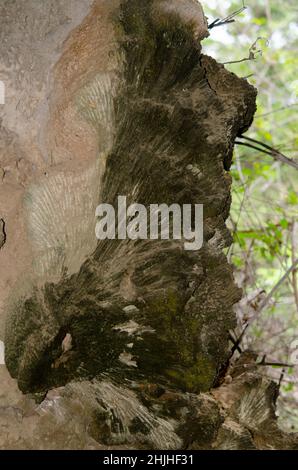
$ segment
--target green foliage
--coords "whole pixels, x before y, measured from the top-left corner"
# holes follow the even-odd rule
[[[298,160],[297,116],[298,96],[297,68],[298,64],[297,47],[298,43],[297,0],[263,0],[245,0],[246,10],[231,24],[212,29],[204,52],[214,56],[219,62],[226,63],[226,67],[233,72],[248,79],[258,90],[257,111],[254,122],[247,135],[279,150],[289,157]],[[233,234],[234,242],[228,254],[230,261],[236,266],[236,277],[247,298],[259,289],[264,290],[265,296],[269,294],[298,256],[298,172],[286,165],[277,162],[272,158],[253,149],[237,146],[234,153],[234,163],[231,170],[233,178],[233,200],[229,226]],[[261,354],[267,354],[273,361],[289,362],[291,355],[291,343],[298,338],[298,294],[297,277],[294,272],[280,284],[266,306],[256,317],[244,342],[244,347],[252,347]],[[286,367],[279,410],[283,427],[298,430],[298,417],[289,401],[298,391],[297,367],[292,369]],[[210,23],[216,18],[224,18],[242,6],[242,1],[214,0],[205,3],[204,7]],[[255,54],[255,59],[234,63],[248,57],[251,46],[256,42],[256,50],[262,49],[262,54]],[[265,372],[278,381],[281,369],[271,368]],[[258,299],[254,303],[248,301],[248,306],[257,313]],[[239,322],[244,321],[240,310]]]

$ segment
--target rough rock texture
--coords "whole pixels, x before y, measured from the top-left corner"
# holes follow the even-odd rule
[[[206,391],[216,382],[219,370],[228,355],[228,331],[235,324],[232,306],[239,298],[239,291],[234,285],[231,269],[221,251],[231,241],[225,225],[230,203],[230,179],[226,172],[230,163],[234,137],[250,124],[255,108],[255,90],[246,82],[229,73],[212,59],[202,56],[200,43],[193,37],[194,24],[161,3],[163,14],[167,13],[167,23],[157,17],[158,2],[131,1],[125,2],[99,2],[91,14],[68,40],[54,71],[49,104],[49,116],[45,136],[45,151],[60,172],[30,185],[25,198],[30,242],[32,246],[34,273],[25,292],[16,292],[11,302],[6,332],[6,364],[23,392],[39,392],[79,377],[91,379],[102,372],[133,379],[146,377],[191,391]],[[204,246],[199,252],[186,252],[182,241],[106,241],[95,244],[94,229],[96,204],[101,200],[116,206],[118,195],[126,195],[129,203],[204,204]],[[67,333],[72,336],[72,349],[62,357],[62,341]],[[200,7],[198,11],[201,37],[207,36],[207,27]],[[84,133],[88,151],[78,145],[78,139]],[[73,165],[79,165],[79,174],[73,172]],[[129,354],[133,362],[120,359]],[[69,167],[61,171],[60,162]]]
[[[23,121],[16,122],[10,105],[3,116],[4,156],[1,156],[4,184],[0,187],[8,205],[8,194],[14,194],[9,211],[2,202],[0,207],[7,219],[7,241],[1,252],[3,271],[10,262],[14,246],[22,253],[18,265],[7,278],[6,286],[16,282],[6,299],[5,365],[23,393],[30,393],[42,403],[37,406],[28,398],[16,398],[16,405],[5,405],[0,417],[0,424],[9,429],[0,442],[2,448],[100,448],[101,447],[182,449],[186,448],[275,448],[297,444],[283,437],[274,422],[274,386],[254,373],[243,373],[229,385],[221,385],[230,355],[228,332],[236,324],[232,306],[240,299],[241,292],[233,282],[232,268],[222,252],[230,244],[230,236],[224,223],[229,213],[231,179],[229,173],[235,137],[247,129],[254,117],[256,89],[227,71],[212,58],[202,55],[200,41],[209,34],[201,6],[195,0],[96,0],[91,11],[64,43],[59,56],[49,52],[66,34],[64,1],[47,2],[47,7],[37,7],[36,2],[4,2],[6,18],[16,16],[13,7],[28,10],[29,16],[23,15],[21,30],[27,41],[13,36],[16,47],[6,59],[19,97]],[[118,240],[97,242],[94,234],[96,206],[101,202],[116,204],[118,195],[127,195],[129,205],[134,202],[147,206],[154,203],[204,204],[204,243],[200,251],[184,251],[183,241]],[[23,57],[23,50],[31,50],[35,43],[40,55],[33,53],[19,73],[17,57]],[[86,12],[90,1],[80,7],[69,21],[73,28],[80,14]],[[10,229],[19,228],[20,248],[15,234],[10,242]],[[27,135],[23,115],[27,109],[29,125],[33,126]],[[52,8],[50,19],[44,20],[45,9]],[[11,153],[9,170],[2,163]],[[264,437],[264,423],[269,431]],[[48,73],[47,86],[42,85]]]
[[[38,406],[27,396],[21,397],[12,380],[7,375],[1,385],[0,436],[0,449],[95,449],[99,450],[126,449],[201,450],[207,449],[222,450],[249,450],[298,449],[297,435],[283,433],[278,427],[274,412],[277,389],[276,385],[262,377],[253,370],[234,373],[232,379],[207,393],[192,394],[174,390],[168,390],[156,384],[144,383],[117,383],[104,376],[90,381],[73,382],[64,387],[50,391]]]

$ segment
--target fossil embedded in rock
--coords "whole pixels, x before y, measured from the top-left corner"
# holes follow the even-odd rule
[[[229,165],[234,136],[250,124],[255,108],[255,89],[245,81],[230,73],[212,59],[202,55],[200,42],[208,33],[206,20],[199,3],[189,0],[180,5],[176,2],[128,0],[119,2],[96,2],[92,13],[70,37],[53,72],[48,114],[44,132],[45,154],[53,156],[46,176],[35,180],[26,190],[25,202],[26,218],[32,256],[32,271],[27,290],[15,291],[10,301],[6,332],[6,350],[7,366],[24,392],[40,392],[78,378],[90,379],[104,373],[122,379],[138,380],[143,376],[189,391],[207,391],[216,380],[221,365],[228,353],[228,333],[235,321],[232,305],[239,299],[240,293],[233,280],[231,267],[220,249],[208,242],[216,232],[222,248],[231,242],[225,223],[230,203],[230,183],[225,176],[224,166]],[[119,195],[125,195],[128,206],[137,202],[147,208],[152,204],[204,205],[204,230],[197,251],[185,251],[183,240],[139,240],[135,239],[95,240],[95,207],[102,202],[116,207]],[[60,346],[67,333],[72,337],[72,349],[63,353]],[[118,325],[138,325],[136,331],[127,331]],[[197,171],[184,171],[191,166]]]

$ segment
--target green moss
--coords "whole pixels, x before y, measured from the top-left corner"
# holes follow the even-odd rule
[[[207,355],[202,352],[202,346],[200,339],[201,322],[199,317],[187,314],[184,310],[185,297],[177,291],[169,289],[164,296],[158,299],[153,299],[146,311],[146,322],[155,330],[155,334],[144,334],[142,340],[135,343],[133,350],[134,355],[138,358],[138,366],[152,376],[159,374],[167,378],[170,382],[178,387],[188,391],[204,391],[210,389],[215,378],[216,370],[215,366]]]
[[[214,364],[210,360],[210,359],[202,354],[200,354],[196,359],[196,363],[189,368],[182,370],[172,370],[170,369],[165,371],[165,374],[175,381],[179,386],[181,388],[190,391],[198,391],[202,392],[210,390],[214,381]]]

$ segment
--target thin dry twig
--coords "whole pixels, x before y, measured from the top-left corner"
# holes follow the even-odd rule
[[[276,160],[288,165],[298,170],[298,163],[292,159],[286,156],[275,148],[272,147],[262,142],[252,138],[242,135],[237,138],[246,140],[248,142],[242,142],[238,140],[235,141],[235,144],[248,147],[259,151],[272,157]]]
[[[293,264],[296,254],[297,256],[298,250],[298,225],[297,221],[293,221],[292,230],[292,262]],[[296,306],[298,313],[298,282],[297,269],[292,270],[292,282],[294,294],[294,298]]]
[[[255,119],[257,119],[265,117],[282,111],[287,110],[292,107],[298,106],[298,103],[293,103],[286,106],[276,109],[272,111],[261,114],[256,114]]]
[[[218,18],[211,23],[208,27],[209,30],[215,27],[221,26],[227,24],[235,22],[235,17],[237,16],[245,10],[246,10],[247,7],[243,5],[240,9],[239,9],[230,15],[223,19]]]
[[[247,61],[256,60],[256,58],[258,54],[262,55],[262,49],[257,49],[257,45],[258,41],[266,38],[260,37],[258,37],[250,47],[249,49],[249,53],[248,57],[243,58],[239,60],[225,62],[221,64],[224,65],[239,63]]]
[[[248,329],[259,315],[261,312],[268,304],[276,292],[283,283],[297,267],[298,265],[298,257],[287,271],[284,274],[261,303],[260,304],[256,312],[250,319],[248,323],[246,324],[237,340],[234,345],[232,349],[232,353],[233,351],[234,353],[241,343]]]

